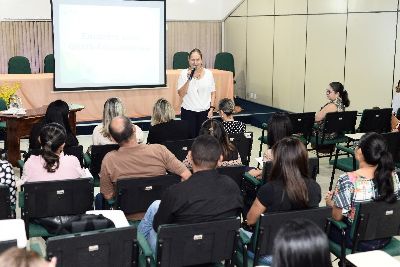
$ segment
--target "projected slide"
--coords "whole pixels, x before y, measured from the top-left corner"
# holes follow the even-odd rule
[[[53,10],[54,51],[55,61],[55,90],[82,90],[116,88],[149,87],[165,86],[165,19],[164,15],[165,1],[81,0],[77,1],[65,0],[53,0],[52,6]]]

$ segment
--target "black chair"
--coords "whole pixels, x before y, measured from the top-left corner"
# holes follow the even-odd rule
[[[111,144],[107,145],[92,145],[91,147],[91,151],[90,155],[86,153],[84,154],[84,158],[85,164],[89,169],[94,179],[94,185],[95,187],[99,187],[99,175],[101,168],[101,166],[103,159],[108,152],[119,149],[119,145],[115,144]]]
[[[330,150],[329,156],[330,160],[336,144],[348,142],[348,138],[344,135],[347,133],[355,133],[355,128],[357,117],[357,111],[347,111],[343,112],[337,112],[327,113],[324,121],[324,125],[321,133],[320,133],[317,131],[315,136],[311,137],[310,142],[314,147],[316,151],[316,154],[318,159],[325,156],[320,155],[321,146],[327,145],[331,145],[332,147]],[[327,139],[326,136],[330,134],[336,134],[336,137],[332,139]],[[321,134],[321,136],[321,137],[318,135]]]
[[[126,178],[118,179],[116,183],[116,198],[115,205],[117,209],[122,210],[126,214],[132,214],[140,212],[145,212],[153,201],[161,199],[162,194],[166,188],[181,181],[180,177],[174,174],[167,174],[169,175],[155,176],[157,177],[134,178]]]
[[[235,145],[241,157],[242,163],[244,165],[249,166],[250,161],[251,159],[251,155],[253,140],[253,132],[244,132],[246,133],[234,134],[229,134],[229,138],[231,142]]]
[[[233,266],[231,262],[234,256],[236,243],[240,226],[240,218],[231,218],[222,220],[192,224],[178,225],[161,225],[158,230],[157,250],[156,257],[148,250],[147,245],[142,245],[142,242],[138,242],[146,255],[146,266],[176,267],[214,263],[218,263],[224,260],[226,266]]]
[[[288,116],[290,118],[294,134],[299,136],[299,137],[304,143],[306,146],[310,141],[310,139],[312,135],[314,122],[315,120],[315,112],[306,112],[304,113],[289,113]]]
[[[217,171],[221,174],[229,176],[231,178],[238,184],[239,188],[241,188],[243,174],[244,174],[247,167],[243,165],[238,166],[222,167],[217,168]]]
[[[389,132],[391,133],[386,133],[382,134],[388,146],[388,149],[391,154],[392,154],[393,160],[395,163],[396,167],[400,167],[400,132]]]
[[[0,185],[0,220],[3,219],[10,219],[13,217],[12,214],[11,208],[10,193],[8,186],[4,185]]]
[[[17,240],[15,239],[12,240],[0,241],[0,254],[12,247],[16,247],[17,245]]]
[[[238,253],[236,257],[236,264],[239,266],[248,266],[265,265],[259,261],[260,256],[265,255],[271,255],[273,251],[273,246],[275,237],[280,227],[285,223],[292,220],[305,219],[312,221],[323,230],[325,231],[327,223],[327,219],[330,217],[332,212],[330,207],[320,207],[320,208],[283,212],[274,212],[262,214],[259,218],[254,235],[256,236],[250,240],[247,236],[241,234],[242,253]],[[247,253],[249,244],[254,248],[254,258],[248,258]]]
[[[86,178],[80,178],[78,179],[40,182],[26,183],[21,187],[19,202],[21,209],[22,218],[25,223],[27,237],[48,236],[52,236],[43,227],[32,222],[35,218],[40,218],[67,215],[75,215],[82,214],[89,210],[93,210],[93,201],[94,197],[93,188],[93,183],[92,179]]]
[[[67,267],[71,266],[78,267],[96,267],[123,266],[125,267],[138,266],[138,258],[137,231],[135,227],[130,226],[128,227],[107,229],[95,231],[52,237],[47,240],[47,257],[49,260],[53,257],[57,257],[57,267]]]
[[[167,141],[163,143],[164,146],[175,155],[178,160],[183,161],[186,157],[194,141],[194,139],[184,139],[186,140]]]
[[[390,108],[385,108],[383,109],[365,109],[362,114],[361,120],[359,125],[358,132],[364,133],[369,132],[385,133],[391,131],[391,127],[392,109]]]
[[[346,231],[350,231],[350,235],[353,246],[351,249],[346,248],[344,240],[340,245],[330,240],[330,250],[335,256],[340,257],[343,266],[345,266],[345,258],[347,254],[357,253],[358,249],[358,245],[363,241],[385,238],[389,238],[400,234],[400,201],[390,204],[383,201],[377,202],[366,202],[357,204],[355,219],[350,229],[348,229],[347,224],[340,221],[335,221],[331,218],[327,231],[329,232],[331,227],[337,227],[342,233],[342,238],[344,238]],[[397,238],[392,238],[389,244],[385,246],[382,250],[392,256],[396,256],[400,255],[400,242]]]

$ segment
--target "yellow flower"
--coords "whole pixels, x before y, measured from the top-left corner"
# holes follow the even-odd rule
[[[10,97],[13,95],[21,88],[21,84],[19,82],[15,82],[11,84],[10,84],[6,82],[1,85],[0,86],[0,98],[3,98],[6,102],[8,106],[10,99]]]

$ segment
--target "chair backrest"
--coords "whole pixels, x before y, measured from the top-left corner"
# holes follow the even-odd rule
[[[10,194],[8,186],[4,185],[0,185],[0,220],[5,219],[11,219],[11,207]]]
[[[119,149],[119,145],[115,144],[110,144],[108,145],[93,145],[91,148],[91,164],[89,167],[89,169],[91,173],[94,177],[98,177],[98,175],[100,172],[102,161],[106,154],[111,151]]]
[[[14,56],[16,57],[11,57],[8,62],[8,73],[11,74],[31,74],[31,69],[29,59],[23,56]]]
[[[52,54],[48,54],[44,59],[44,73],[54,73],[55,67],[54,55]]]
[[[389,132],[391,133],[386,133],[382,134],[382,135],[386,141],[386,144],[387,142],[389,152],[392,154],[393,160],[395,163],[399,163],[400,161],[400,132]]]
[[[95,231],[51,237],[47,241],[47,256],[49,260],[53,257],[57,257],[57,267],[67,267],[71,266],[78,267],[100,267],[117,266],[126,267],[137,266],[138,259],[137,238],[137,229],[132,226],[127,227],[106,229]]]
[[[17,240],[15,239],[11,239],[13,240],[0,241],[0,254],[9,249],[9,248],[16,247],[17,245]]]
[[[394,203],[390,204],[383,201],[359,203],[356,207],[356,217],[351,230],[351,237],[353,237],[353,242],[354,246],[353,251],[355,251],[360,241],[386,238],[399,235],[400,233],[400,202],[399,200]]]
[[[221,220],[201,223],[181,225],[161,225],[158,231],[157,258],[158,266],[172,267],[176,267],[202,264],[219,262],[223,260],[227,260],[232,259],[235,250],[236,240],[238,235],[238,231],[240,227],[240,219],[235,218]]]
[[[179,183],[182,179],[178,176],[173,174],[167,174],[169,175],[155,176],[157,177],[133,178],[126,178],[118,179],[116,185],[116,207],[121,210],[126,214],[131,214],[141,212],[145,212],[150,205],[153,201],[161,199],[162,194],[166,188],[173,184]]]
[[[221,52],[216,55],[214,65],[214,69],[216,69],[230,71],[232,72],[234,77],[235,77],[235,71],[234,58],[232,54],[228,52]]]
[[[221,174],[229,176],[231,178],[238,184],[239,188],[241,188],[243,174],[244,174],[247,167],[243,165],[239,165],[241,166],[237,166],[221,167],[217,168],[217,171]]]
[[[51,181],[26,183],[22,186],[23,196],[22,218],[24,219],[26,228],[27,235],[29,236],[29,220],[36,218],[51,217],[61,215],[73,215],[82,214],[89,210],[93,210],[93,201],[94,197],[93,188],[93,181],[89,178],[78,178],[80,179],[75,179]]]
[[[327,218],[331,217],[332,211],[330,207],[322,207],[318,208],[293,211],[265,213],[261,215],[258,223],[257,228],[256,238],[254,239],[255,249],[254,265],[257,265],[258,261],[260,255],[271,255],[273,250],[273,242],[278,231],[281,226],[287,222],[292,220],[305,219],[309,220],[313,222],[318,226],[325,232],[325,228],[327,224]]]
[[[355,128],[357,117],[357,111],[345,111],[343,112],[335,112],[327,113],[324,122],[323,136],[322,139],[324,140],[325,133],[326,134],[333,133],[337,133],[338,135],[342,135],[346,133],[353,133],[355,132]]]
[[[253,132],[244,132],[246,133],[233,134],[229,134],[229,138],[231,142],[235,145],[241,157],[242,163],[244,165],[248,166],[250,162],[251,158],[251,154],[253,141]]]
[[[181,52],[176,52],[173,57],[173,69],[185,69],[189,67],[188,56],[189,58],[189,53],[187,52],[179,51]]]
[[[184,139],[186,140],[167,141],[162,144],[167,147],[167,149],[173,153],[178,160],[183,161],[186,157],[194,141],[194,139]]]
[[[319,163],[318,158],[314,157],[310,157],[308,160],[308,168],[309,178],[316,180],[317,175],[319,170]],[[262,177],[263,183],[266,183],[268,181],[268,177],[270,176],[272,168],[272,162],[270,161],[268,162],[264,162],[263,170],[262,173]]]
[[[392,109],[390,108],[386,108],[382,109],[365,109],[362,114],[361,120],[359,126],[358,131],[362,133],[371,132],[383,133],[392,131],[391,130],[391,125]]]
[[[307,141],[308,141],[311,136],[313,131],[313,127],[315,120],[315,112],[307,112],[303,113],[292,113],[288,114],[289,119],[290,118],[294,134],[302,134]]]

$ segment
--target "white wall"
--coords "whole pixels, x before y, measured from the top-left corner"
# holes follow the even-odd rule
[[[167,0],[166,20],[171,21],[222,21],[244,0]],[[51,20],[51,9],[50,0],[0,0],[0,20],[21,20],[25,19],[32,20],[42,19]]]

